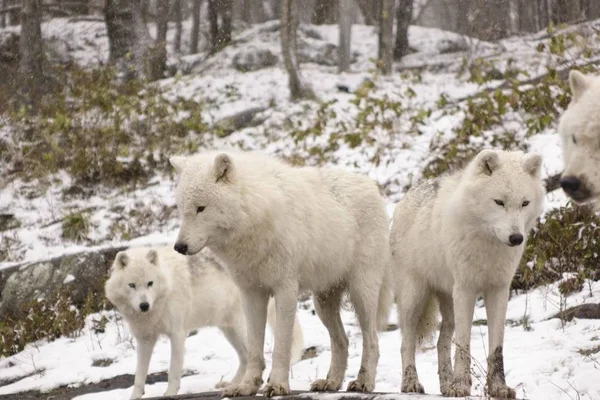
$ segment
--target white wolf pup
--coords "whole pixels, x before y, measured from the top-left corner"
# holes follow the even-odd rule
[[[577,203],[592,203],[596,210],[600,210],[600,77],[589,75],[585,75],[576,70],[570,70],[569,81],[572,94],[572,99],[567,109],[560,118],[558,131],[562,139],[562,147],[564,162],[564,170],[561,181],[561,186],[567,195]]]
[[[185,339],[191,330],[203,327],[218,327],[234,348],[239,358],[239,367],[231,384],[236,384],[241,381],[247,365],[246,326],[239,290],[224,270],[213,260],[201,255],[188,259],[175,252],[171,246],[161,247],[132,248],[118,253],[113,264],[110,277],[105,286],[106,297],[124,317],[137,343],[137,361],[132,399],[140,398],[144,393],[144,386],[153,349],[159,335],[167,335],[171,343],[171,358],[168,376],[168,386],[165,395],[176,395],[179,389],[183,363]],[[303,343],[303,333],[296,319],[294,327],[290,358],[296,361],[300,359]],[[269,324],[273,326],[275,319],[275,309],[270,301],[269,308]],[[223,382],[216,386],[222,387],[227,384]]]
[[[487,380],[489,397],[515,398],[515,391],[506,385],[503,362],[503,346],[504,324],[510,284],[523,253],[528,234],[542,210],[545,192],[540,176],[541,156],[534,153],[511,152],[499,150],[482,150],[463,170],[442,178],[423,182],[411,188],[395,208],[391,233],[392,269],[402,340],[401,350],[403,371],[402,392],[425,392],[418,379],[415,363],[415,345],[418,340],[432,333],[436,328],[437,305],[442,314],[442,325],[437,345],[440,386],[443,396],[458,397],[469,396],[471,387],[470,366],[470,338],[476,295],[483,294],[488,317],[489,349]],[[451,340],[456,325],[456,345],[454,373],[451,362]]]
[[[248,366],[241,384],[225,388],[223,396],[253,396],[260,387],[265,366],[263,353],[265,320],[269,295],[274,294],[277,312],[272,370],[264,390],[266,396],[288,395],[291,336],[298,292],[306,290],[313,291],[317,313],[328,330],[331,342],[332,358],[327,378],[312,382],[311,391],[336,391],[342,386],[347,365],[348,341],[340,316],[340,304],[343,292],[348,291],[362,331],[363,345],[362,363],[357,378],[348,384],[348,391],[370,391],[374,390],[376,369],[379,356],[376,318],[379,304],[381,319],[386,318],[392,295],[383,290],[380,303],[380,290],[389,259],[389,237],[388,218],[377,185],[367,177],[334,169],[303,168],[293,167],[267,155],[251,152],[211,152],[189,157],[173,157],[169,160],[180,175],[176,190],[176,199],[182,222],[175,249],[183,254],[194,255],[207,246],[221,259],[241,291],[248,325]]]

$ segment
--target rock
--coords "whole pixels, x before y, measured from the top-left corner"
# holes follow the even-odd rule
[[[264,118],[259,119],[254,117],[259,113],[263,112],[267,108],[258,107],[254,107],[224,118],[218,121],[214,124],[213,129],[217,131],[220,137],[225,137],[238,130],[252,126],[256,126],[263,122]]]
[[[594,303],[584,304],[572,307],[559,313],[558,313],[551,317],[551,319],[556,318],[569,322],[574,318],[583,319],[600,319],[600,304]]]
[[[233,56],[232,65],[237,71],[243,72],[254,71],[273,66],[278,63],[278,57],[266,48],[260,48],[251,45],[247,47],[243,47],[240,51]]]
[[[66,255],[45,261],[19,265],[0,270],[0,320],[9,315],[17,318],[23,305],[37,297],[46,296],[59,292],[63,287],[68,286],[70,294],[74,304],[79,304],[83,302],[90,291],[96,289],[106,280],[108,271],[117,252],[125,248],[119,247]]]
[[[12,214],[3,213],[1,214],[0,215],[0,232],[18,228],[21,225],[19,220]]]

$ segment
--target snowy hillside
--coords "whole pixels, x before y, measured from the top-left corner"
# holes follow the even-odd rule
[[[351,72],[338,74],[332,45],[337,43],[337,26],[303,26],[300,30],[301,73],[321,101],[290,102],[286,74],[282,66],[276,20],[237,33],[233,44],[205,61],[206,55],[169,57],[173,67],[185,72],[159,82],[168,99],[182,98],[202,103],[203,119],[210,126],[249,108],[260,108],[251,125],[225,135],[205,135],[198,139],[198,149],[238,147],[274,153],[291,161],[313,165],[335,165],[366,174],[379,183],[390,211],[410,185],[421,178],[427,165],[440,156],[438,144],[452,139],[468,114],[468,98],[504,83],[503,79],[474,83],[464,65],[477,58],[490,62],[501,74],[514,69],[521,80],[533,79],[553,68],[592,63],[600,57],[600,46],[593,29],[600,29],[600,20],[569,29],[589,41],[590,54],[569,44],[561,54],[540,50],[540,44],[550,49],[552,39],[544,34],[510,38],[497,43],[482,42],[440,30],[411,26],[408,39],[414,52],[395,65],[395,72],[387,77],[377,74],[373,60],[377,51],[377,33],[373,27],[353,25]],[[174,180],[164,171],[159,171],[146,184],[133,188],[97,187],[89,197],[64,196],[66,190],[76,186],[73,177],[61,171],[45,182],[6,179],[0,192],[0,213],[16,215],[19,225],[2,233],[2,251],[7,255],[0,269],[96,247],[174,242],[179,225],[174,206]],[[516,388],[519,399],[600,399],[599,362],[593,354],[599,350],[600,320],[575,319],[565,323],[549,318],[564,308],[588,302],[600,302],[600,286],[590,280],[583,291],[565,298],[558,291],[558,283],[512,297],[509,306],[504,349],[507,384]],[[87,327],[77,338],[31,344],[23,352],[0,360],[0,386],[0,395],[32,390],[46,391],[65,385],[84,385],[135,371],[135,348],[125,324],[111,311],[89,316]],[[237,366],[236,354],[217,330],[206,329],[187,339],[184,370],[191,375],[182,379],[182,393],[214,390],[214,383],[232,378]],[[509,110],[498,124],[485,128],[483,134],[470,140],[477,145],[496,143],[494,137],[511,134],[523,146],[543,154],[545,178],[562,171],[560,145],[553,122],[529,134],[529,115]],[[64,55],[88,68],[106,62],[108,43],[102,22],[78,22],[56,19],[43,25],[44,36],[68,44]],[[316,346],[318,357],[298,362],[291,370],[291,389],[308,389],[312,380],[326,374],[330,357],[328,337],[309,301],[300,305],[299,311],[307,347]],[[398,392],[401,383],[400,336],[398,330],[381,334],[376,392]],[[483,395],[487,350],[487,326],[474,324],[472,332],[474,395]],[[428,393],[439,393],[436,349],[431,345],[416,357],[420,379]],[[352,312],[344,311],[344,323],[352,344],[345,385],[357,373],[361,355],[360,332]],[[61,238],[61,220],[74,212],[86,212],[90,232],[78,243]],[[265,51],[279,58],[274,65],[242,73],[235,66],[244,54]],[[168,370],[169,342],[163,338],[155,348],[150,373]],[[127,399],[131,388],[80,396],[76,399]],[[560,190],[547,194],[545,211],[568,204]],[[146,386],[146,396],[163,394],[166,382]],[[135,232],[130,240],[113,232],[118,225]],[[485,320],[485,310],[479,302],[473,319]],[[273,341],[269,335],[266,350],[268,373]],[[96,329],[102,317],[109,318],[104,330]],[[7,138],[10,127],[5,124],[0,137]],[[185,38],[190,25],[184,23]]]

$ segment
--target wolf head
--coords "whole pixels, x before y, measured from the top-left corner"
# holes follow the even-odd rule
[[[170,162],[180,176],[175,195],[178,209],[182,223],[175,246],[176,251],[185,255],[193,255],[199,252],[207,245],[218,243],[223,244],[227,239],[233,230],[239,231],[250,225],[250,216],[256,213],[255,193],[244,189],[244,185],[240,184],[241,175],[233,153],[208,153],[190,157],[175,156],[170,158]],[[245,171],[246,176],[253,171]]]
[[[462,204],[454,204],[458,209],[464,210],[465,223],[473,223],[501,242],[508,246],[518,246],[525,242],[528,233],[541,213],[543,208],[545,190],[541,181],[541,170],[542,158],[539,154],[533,153],[526,154],[520,151],[486,150],[480,152],[469,164],[466,168],[459,184],[463,187],[455,192],[460,194],[454,200]]]
[[[111,269],[111,275],[105,286],[105,292],[107,299],[121,311],[132,311],[142,313],[149,313],[160,299],[165,296],[169,289],[170,282],[159,262],[159,257],[157,251],[153,249],[132,249],[117,253]]]
[[[600,210],[600,77],[585,75],[573,69],[568,77],[572,94],[571,102],[559,121],[558,131],[561,137],[564,163],[564,170],[561,181],[561,186],[567,195],[577,203],[594,203],[595,208]]]

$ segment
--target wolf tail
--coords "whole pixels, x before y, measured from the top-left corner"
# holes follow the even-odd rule
[[[380,289],[377,312],[377,330],[381,332],[387,330],[388,326],[389,313],[394,301],[394,295],[390,284],[391,280],[391,269],[387,267],[383,282],[383,283]]]
[[[298,319],[297,313],[294,322],[293,332],[292,336],[291,357],[290,365],[297,362],[301,359],[304,348],[304,342],[303,331]],[[275,330],[276,322],[276,310],[274,298],[270,298],[268,304],[267,318],[268,324],[272,332],[276,331]]]
[[[418,321],[416,333],[418,347],[422,347],[427,344],[431,344],[435,336],[438,325],[438,321],[439,307],[437,299],[435,295],[429,294],[424,302],[426,302],[421,315]],[[402,325],[402,316],[399,306],[398,319],[401,327]]]

